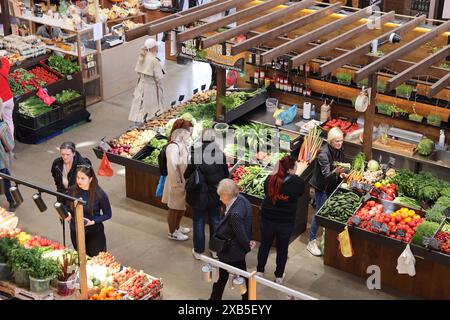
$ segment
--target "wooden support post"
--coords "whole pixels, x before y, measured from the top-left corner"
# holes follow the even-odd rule
[[[85,231],[83,209],[83,205],[77,203],[75,211],[75,217],[76,231],[78,255],[79,261],[80,286],[81,292],[81,297],[84,301],[88,299],[87,270],[86,269],[86,252],[85,235]]]
[[[217,94],[216,105],[216,120],[222,122],[224,121],[224,117],[225,111],[222,103],[220,97],[224,97],[226,93],[226,69],[220,67],[216,67],[217,71],[216,76]]]
[[[364,115],[364,125],[363,144],[362,149],[367,159],[372,159],[372,141],[375,112],[377,85],[377,73],[373,73],[369,78],[369,86],[371,90],[369,105]]]
[[[248,281],[248,299],[251,300],[256,300],[256,281],[254,278],[256,271],[252,271],[254,272],[250,273]]]
[[[3,26],[4,34],[5,36],[11,34],[11,27],[9,17],[9,0],[0,0],[1,8],[1,13],[2,11],[1,18],[1,22]]]

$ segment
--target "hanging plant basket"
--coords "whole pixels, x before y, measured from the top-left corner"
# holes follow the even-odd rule
[[[413,91],[413,87],[412,86],[403,84],[403,85],[398,86],[396,89],[396,95],[400,97],[402,97],[408,99],[410,98]]]
[[[382,81],[378,81],[377,84],[377,92],[382,93],[384,93],[386,90],[386,82]]]

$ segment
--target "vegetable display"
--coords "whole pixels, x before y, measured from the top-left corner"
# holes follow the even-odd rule
[[[440,249],[443,253],[450,254],[450,232],[448,231],[441,231],[437,233],[435,239],[438,241]]]
[[[65,103],[72,100],[77,98],[81,96],[81,94],[80,93],[76,91],[71,89],[66,89],[68,90],[64,90],[61,92],[56,94],[55,97],[58,103]]]
[[[352,123],[352,122],[340,119],[332,119],[328,121],[327,121],[323,127],[322,126],[323,130],[328,131],[333,127],[337,127],[346,135],[358,129],[359,129],[359,125],[356,123]]]
[[[421,246],[423,245],[423,241],[425,237],[433,237],[433,236],[438,229],[439,228],[439,224],[434,222],[427,221],[423,221],[421,225],[417,228],[416,232],[412,238],[412,243]]]
[[[152,151],[151,154],[143,159],[141,160],[146,163],[154,166],[158,166],[158,157],[161,151],[160,149],[156,149]]]
[[[33,96],[18,104],[20,105],[19,106],[18,112],[26,116],[34,118],[39,116],[52,110],[53,110],[53,107],[51,106],[46,105],[41,99],[36,96]]]
[[[232,176],[234,181],[238,185],[242,192],[260,198],[264,198],[264,183],[269,173],[259,166],[247,166],[241,165],[233,172]]]
[[[364,153],[363,152],[359,152],[354,159],[352,163],[352,169],[358,172],[363,172],[365,169],[365,162],[366,158]]]
[[[80,71],[80,67],[77,64],[63,58],[63,57],[55,55],[53,55],[48,58],[48,64],[51,68],[64,75],[70,75],[72,74]]]
[[[431,154],[434,149],[434,141],[430,139],[426,138],[420,141],[417,147],[417,150],[420,155],[427,156]]]
[[[29,72],[33,74],[35,78],[36,79],[46,83],[46,85],[52,84],[53,83],[59,80],[59,78],[54,74],[48,71],[42,67],[38,66],[37,66],[32,69]]]
[[[343,222],[347,222],[350,217],[354,214],[361,202],[361,197],[355,193],[351,192],[347,192],[337,191],[337,193],[327,200],[327,201],[320,210],[319,213],[322,216],[330,218],[337,221]]]
[[[298,161],[310,161],[314,160],[323,142],[321,136],[322,130],[318,126],[314,126],[308,133],[303,142],[300,151],[298,158]]]
[[[224,105],[227,112],[235,109],[242,104],[247,100],[253,97],[266,91],[266,89],[264,88],[260,88],[252,92],[239,91],[235,92],[226,92],[226,96],[220,98],[221,103]]]
[[[37,89],[46,85],[46,82],[40,79],[36,78],[34,74],[29,72],[24,69],[20,68],[9,74],[8,83],[11,89],[14,96],[18,96]]]

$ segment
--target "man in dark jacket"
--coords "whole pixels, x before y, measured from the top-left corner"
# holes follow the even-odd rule
[[[60,157],[54,160],[51,170],[52,176],[53,176],[57,191],[58,192],[67,194],[70,187],[74,186],[76,183],[76,171],[78,166],[83,165],[91,166],[92,165],[90,160],[81,156],[79,152],[77,151],[74,142],[64,142],[60,147]],[[58,197],[57,201],[65,204],[65,200]]]
[[[336,167],[332,164],[335,162],[344,162],[343,144],[344,138],[342,131],[338,128],[332,128],[328,133],[327,140],[327,144],[323,145],[318,152],[312,177],[310,182],[311,186],[315,188],[315,195],[316,213],[318,212],[329,196],[336,188],[340,182],[340,178],[345,178],[345,174],[341,167]],[[317,245],[316,240],[318,228],[315,215],[313,216],[307,249],[312,255],[319,256],[321,255],[321,251]]]
[[[239,189],[232,179],[225,179],[220,182],[217,190],[221,201],[226,207],[224,214],[216,230],[216,236],[221,239],[227,239],[228,243],[223,250],[217,252],[220,261],[245,271],[247,270],[245,258],[247,253],[255,247],[256,243],[251,240],[252,236],[252,208],[250,202],[243,196],[239,194]],[[229,274],[227,270],[220,268],[218,281],[214,283],[211,295],[209,300],[221,300],[225,286],[229,278]],[[241,296],[243,300],[248,300],[248,294],[247,292]]]
[[[205,247],[205,217],[208,216],[208,220],[210,232],[210,238],[214,235],[217,225],[220,220],[220,201],[217,192],[217,186],[222,179],[228,178],[229,174],[225,156],[218,145],[214,143],[215,137],[215,133],[213,129],[205,129],[202,134],[203,145],[193,150],[190,161],[184,175],[187,181],[197,168],[202,179],[201,188],[194,190],[189,190],[187,185],[186,201],[193,209],[193,256],[198,259],[198,254],[203,254]],[[210,250],[213,257],[218,258],[214,251]]]

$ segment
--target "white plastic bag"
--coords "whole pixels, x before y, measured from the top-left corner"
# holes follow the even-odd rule
[[[405,249],[399,257],[398,260],[397,269],[399,274],[408,274],[411,276],[415,276],[416,273],[415,268],[415,264],[416,260],[413,254],[408,243]]]

